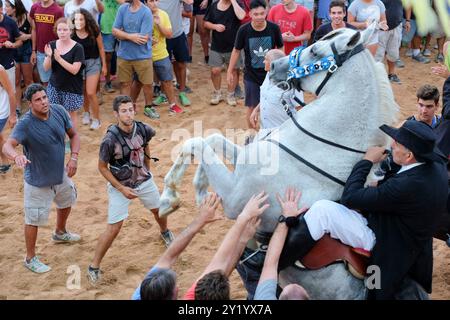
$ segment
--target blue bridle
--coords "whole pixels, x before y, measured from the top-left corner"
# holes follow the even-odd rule
[[[300,65],[300,58],[301,54],[305,47],[301,46],[292,50],[289,56],[289,65],[290,69],[288,72],[287,80],[294,79],[292,78],[298,79],[323,71],[328,71],[332,73],[336,71],[338,67],[335,60],[334,55],[327,56],[315,62],[308,64]]]

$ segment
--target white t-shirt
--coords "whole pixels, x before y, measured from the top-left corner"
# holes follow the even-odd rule
[[[260,125],[261,129],[268,129],[278,127],[286,121],[289,117],[286,113],[283,105],[281,101],[282,95],[284,91],[278,87],[273,83],[269,79],[269,74],[268,72],[260,89]],[[303,93],[295,91],[295,95],[303,101]],[[290,97],[291,93],[286,93],[284,97],[286,98]],[[298,104],[293,101],[289,101],[294,105]],[[291,108],[291,112],[295,113],[295,109]]]
[[[6,91],[0,83],[0,120],[8,118],[10,113],[10,108],[9,99],[8,95]]]
[[[77,9],[82,8],[86,9],[86,10],[92,14],[96,22],[98,23],[98,21],[99,11],[95,0],[85,0],[79,5],[76,4],[74,0],[71,0],[65,4],[64,9],[64,16],[66,17],[70,17]]]

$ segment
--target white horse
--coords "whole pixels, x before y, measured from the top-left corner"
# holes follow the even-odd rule
[[[375,62],[369,50],[360,50],[367,42],[374,29],[373,25],[363,32],[347,29],[338,29],[302,51],[299,60],[302,65],[314,63],[325,57],[333,56],[338,66],[331,67],[328,71],[318,72],[295,81],[302,90],[315,93],[322,86],[318,98],[299,111],[293,116],[301,129],[290,119],[264,139],[256,141],[244,147],[238,146],[218,134],[204,138],[198,137],[187,140],[174,164],[164,179],[165,186],[161,199],[160,215],[165,216],[180,206],[179,191],[182,177],[192,158],[200,161],[194,179],[197,204],[205,196],[209,184],[221,198],[224,211],[228,218],[235,219],[251,196],[263,190],[269,194],[270,207],[264,213],[256,238],[265,233],[273,233],[281,209],[275,198],[276,192],[281,193],[290,185],[303,192],[299,206],[310,206],[319,199],[339,200],[343,189],[342,182],[346,181],[354,165],[364,155],[344,148],[364,151],[371,145],[387,146],[388,138],[377,128],[383,124],[395,124],[398,109],[383,65]],[[305,271],[300,271],[293,267],[288,268],[280,274],[282,283],[297,282],[305,286],[312,298],[339,299],[364,298],[364,287],[363,282],[352,277],[341,265],[333,265],[318,271],[306,271],[310,274],[304,279]],[[289,65],[287,57],[272,66],[271,79],[285,80]],[[234,165],[234,172],[228,169],[216,152],[220,153]],[[322,278],[330,279],[319,286],[313,273]]]

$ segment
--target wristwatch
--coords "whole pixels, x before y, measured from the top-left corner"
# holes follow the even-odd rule
[[[297,226],[299,222],[298,217],[286,217],[282,215],[280,215],[278,219],[279,224],[284,222],[289,227],[293,227]]]

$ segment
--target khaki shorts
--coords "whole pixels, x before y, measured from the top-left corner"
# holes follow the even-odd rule
[[[223,53],[211,50],[210,49],[209,56],[209,66],[214,67],[222,67],[224,64],[229,65],[231,54],[231,52]],[[236,64],[235,69],[239,69],[241,66],[241,58],[240,56]]]
[[[386,53],[386,59],[393,63],[399,59],[399,52],[401,44],[402,38],[402,24],[393,29],[388,31],[379,31],[379,39],[377,51],[375,55],[375,61],[382,62]]]
[[[118,75],[119,81],[127,83],[132,81],[134,71],[137,75],[139,80],[142,84],[153,84],[153,62],[151,58],[142,60],[125,60],[121,58],[117,58],[118,71]]]
[[[128,217],[128,209],[129,205],[132,200],[127,198],[119,191],[110,184],[110,183],[109,182],[107,186],[109,199],[108,214],[108,224],[114,224],[124,220]],[[150,210],[154,209],[159,208],[160,204],[160,195],[158,189],[152,177],[137,187],[133,189],[138,196],[138,200],[139,199],[146,209]]]
[[[64,173],[63,181],[61,184],[48,187],[36,187],[24,182],[24,200],[25,222],[26,225],[39,226],[43,226],[47,224],[52,202],[54,201],[58,209],[62,209],[71,207],[75,204],[77,196],[77,192],[73,181]]]

